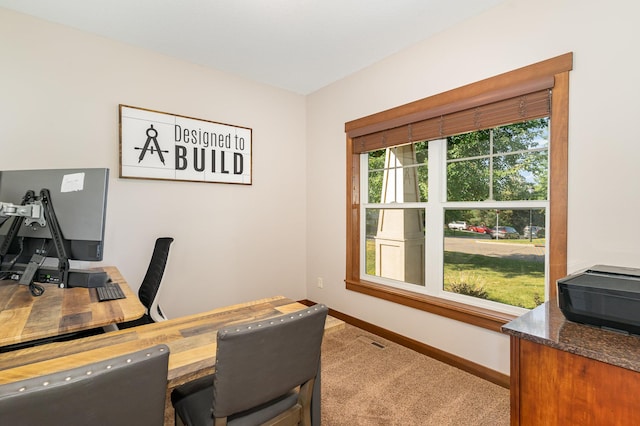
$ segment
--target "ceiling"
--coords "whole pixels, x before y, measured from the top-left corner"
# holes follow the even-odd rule
[[[75,28],[194,63],[232,73],[246,78],[301,94],[308,94],[486,10],[507,0],[127,0],[0,0],[2,7]]]

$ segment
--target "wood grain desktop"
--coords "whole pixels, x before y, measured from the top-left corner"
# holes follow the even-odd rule
[[[106,302],[99,302],[94,288],[60,288],[54,284],[42,284],[46,290],[41,296],[35,297],[31,295],[28,286],[19,284],[15,281],[7,280],[0,281],[0,347],[96,328],[140,318],[145,313],[145,308],[116,267],[105,267],[101,269],[107,272],[113,282],[118,283],[125,294],[127,298]]]
[[[162,343],[166,344],[170,349],[167,397],[165,411],[165,425],[174,424],[173,409],[169,397],[173,388],[201,376],[213,373],[215,361],[217,331],[220,327],[264,319],[309,308],[302,304],[281,296],[278,296],[216,309],[206,312],[137,327],[107,333],[66,342],[54,343],[0,354],[0,383],[5,383],[68,369],[89,363],[110,358]],[[345,325],[342,321],[329,317],[324,330],[335,329]]]

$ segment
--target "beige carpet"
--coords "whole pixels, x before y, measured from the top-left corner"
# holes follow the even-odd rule
[[[415,425],[458,425],[462,426],[477,425],[509,425],[509,390],[347,324],[344,329],[327,333],[324,338],[322,354],[322,426]]]

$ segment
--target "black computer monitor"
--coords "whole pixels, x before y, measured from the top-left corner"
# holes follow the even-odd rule
[[[21,205],[26,194],[31,190],[35,200],[39,200],[46,190],[50,210],[54,212],[68,260],[89,261],[99,261],[103,259],[105,219],[108,187],[109,168],[79,168],[77,169],[57,169],[0,171],[0,202]],[[2,259],[1,270],[15,269],[19,270],[24,268],[34,254],[56,258],[59,251],[52,233],[53,226],[51,214],[45,215],[46,223],[43,227],[38,222],[26,225],[23,217],[18,216],[0,217],[0,221],[4,221],[0,226],[0,248],[8,239],[12,240]],[[13,221],[21,221],[15,238],[8,237]]]

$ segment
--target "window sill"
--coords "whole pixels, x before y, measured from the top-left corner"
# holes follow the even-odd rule
[[[445,299],[429,296],[366,281],[356,281],[346,280],[346,289],[350,290],[424,311],[494,331],[500,332],[503,325],[516,318],[516,316]]]

